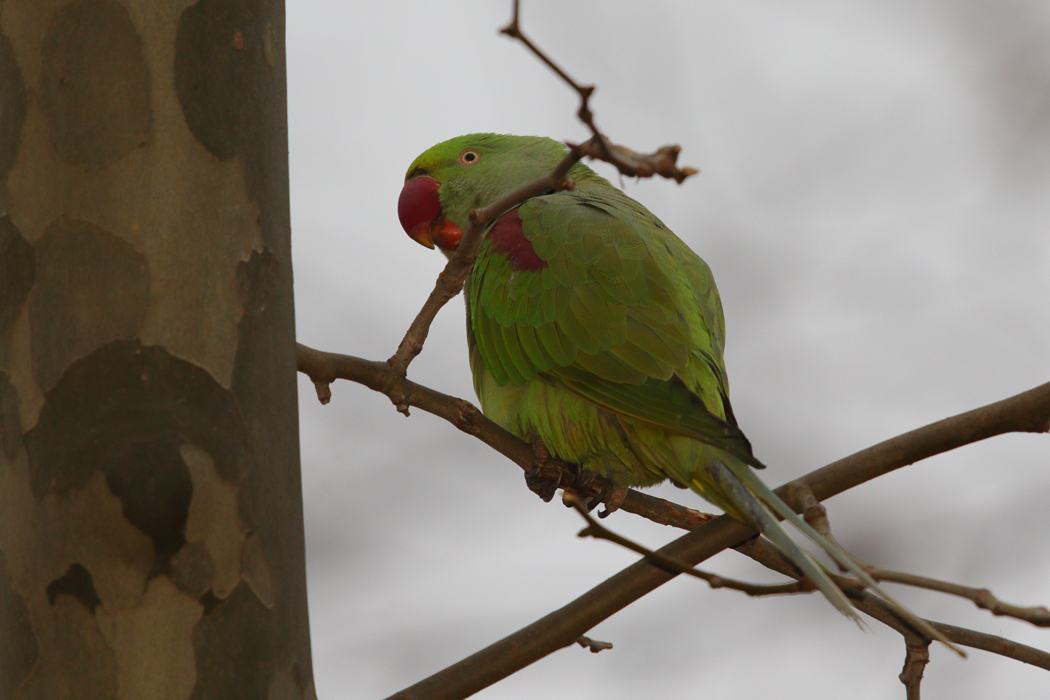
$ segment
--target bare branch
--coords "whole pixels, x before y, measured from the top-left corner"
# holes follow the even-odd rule
[[[988,634],[939,622],[928,622],[956,644],[993,653],[1050,671],[1050,653],[995,635]],[[912,645],[927,641],[915,632],[901,620],[890,606],[880,598],[866,591],[854,591],[846,590],[856,608],[905,635],[906,644]]]
[[[416,407],[446,420],[460,430],[479,439],[527,471],[533,468],[535,456],[531,446],[489,420],[471,402],[441,393],[400,376],[386,363],[367,360],[353,356],[321,351],[297,343],[297,362],[299,371],[305,374],[318,386],[325,386],[337,379],[351,380],[386,395],[396,404],[401,401],[405,407]],[[712,520],[715,516],[633,490],[629,490],[619,509],[662,524],[690,530]],[[610,481],[591,472],[573,467],[557,460],[551,460],[550,464],[564,469],[561,487],[589,503],[598,495],[612,491],[614,486]]]
[[[802,515],[803,519],[823,536],[829,539],[833,539],[826,508],[816,497],[811,488],[805,484],[791,484],[787,489],[785,502]]]
[[[581,531],[577,536],[603,539],[615,543],[639,554],[657,565],[670,571],[689,575],[707,582],[711,588],[726,588],[743,592],[750,596],[762,596],[811,592],[815,587],[806,579],[798,580],[784,584],[754,584],[724,577],[697,569],[639,544],[607,529],[591,516],[583,503],[574,494],[564,494],[563,499],[566,505],[574,508],[588,523],[588,527]]]
[[[982,609],[990,611],[993,615],[1010,617],[1029,622],[1037,627],[1050,627],[1050,611],[1044,606],[1023,607],[1002,602],[987,588],[975,588],[949,582],[902,572],[893,571],[867,565],[866,569],[870,575],[878,581],[888,581],[945,593],[969,599]]]
[[[478,691],[557,649],[573,643],[594,625],[676,575],[644,561],[629,567],[570,604],[497,643],[410,688],[413,694],[399,697],[439,697],[425,692],[430,688]],[[825,498],[872,478],[928,456],[995,435],[1017,431],[1045,431],[1050,420],[1050,382],[1004,400],[920,428],[842,459],[778,490],[787,499],[793,483],[795,495],[815,492],[814,483],[823,490]],[[471,404],[396,376],[387,364],[296,346],[299,369],[317,383],[327,383],[343,377],[389,395],[403,395],[408,404],[442,417],[463,431],[475,436],[528,470],[534,458],[532,447],[488,420]],[[732,545],[770,568],[798,577],[797,571],[766,541],[754,538],[745,526],[722,515],[658,551],[692,565]],[[1050,670],[1050,654],[998,637],[939,623],[934,624],[954,642],[1005,656]],[[631,490],[620,508],[672,526],[693,528],[708,515]],[[882,610],[880,621],[895,620],[894,629],[916,634],[894,616],[880,599],[867,593],[846,590],[864,612]],[[963,431],[959,436],[944,435],[949,430]]]
[[[781,494],[790,502],[797,500],[797,494],[808,491],[816,497],[820,488],[826,498],[892,470],[944,451],[1003,433],[1019,431],[1046,431],[1050,420],[1050,382],[1007,399],[926,426],[861,451],[813,472],[796,482],[795,491]],[[435,391],[397,375],[387,363],[321,351],[297,343],[297,368],[317,384],[326,384],[339,378],[354,381],[386,395],[396,403],[400,401],[445,419],[462,431],[478,438],[526,470],[534,467],[534,454],[531,446],[490,421],[470,402]],[[666,525],[691,530],[712,520],[710,515],[630,489],[620,509]],[[609,481],[582,469],[570,473],[562,483],[565,489],[575,493],[588,502],[596,495],[612,486]],[[944,434],[955,429],[966,431],[958,437]]]
[[[642,560],[618,573],[570,603],[475,654],[439,672],[394,696],[404,698],[466,697],[574,641],[596,625],[677,575]],[[910,432],[850,456],[796,480],[809,486],[817,497],[825,499],[872,478],[928,456],[1005,432],[1045,430],[1050,416],[1050,382],[1013,397]],[[745,526],[727,516],[722,516],[661,548],[658,552],[693,566],[724,549],[739,544],[753,533]],[[1018,658],[1028,663],[1050,667],[1050,654],[968,630],[937,624],[953,642]],[[776,491],[785,498],[787,484]],[[860,592],[862,596],[881,602],[877,597]],[[958,430],[961,434],[952,436],[946,428]],[[896,629],[905,625],[898,621]]]
[[[647,557],[567,605],[484,650],[394,696],[407,698],[464,697],[575,641],[595,652],[613,645],[584,638],[583,632],[683,571],[706,580],[714,587],[730,587],[756,595],[803,590],[803,581],[777,586],[755,586],[696,571],[692,566],[728,546],[736,546],[775,569],[793,569],[774,548],[725,515],[707,522],[710,516],[633,491],[627,493],[621,509],[647,515],[658,522],[697,529],[654,553],[602,527],[576,497],[608,493],[608,481],[562,465],[574,477],[564,484],[566,499],[589,522],[583,534],[615,541]],[[331,398],[329,383],[336,378],[353,379],[387,395],[403,414],[413,405],[445,418],[467,433],[475,435],[528,470],[533,463],[530,447],[486,419],[468,402],[419,386],[405,379],[408,365],[420,352],[437,311],[459,292],[472,266],[483,230],[502,213],[542,192],[573,187],[566,173],[582,157],[609,161],[624,175],[643,177],[659,175],[681,182],[697,170],[678,167],[679,146],[666,146],[646,155],[612,143],[597,127],[588,101],[596,88],[578,84],[520,31],[518,0],[514,1],[514,18],[502,32],[518,40],[575,90],[581,101],[577,115],[593,134],[584,144],[574,145],[555,171],[483,209],[473,211],[462,241],[395,353],[385,364],[298,347],[300,369],[312,377],[322,404]],[[830,537],[821,500],[917,460],[1008,431],[1050,431],[1050,383],[1006,400],[912,431],[829,465],[781,488],[796,488],[805,518]],[[899,619],[884,601],[866,591],[847,589],[859,608],[901,632],[909,649],[901,677],[910,698],[919,698],[919,685],[928,657],[928,640]],[[1003,603],[987,591],[895,572],[873,570],[874,577],[916,585],[967,597],[995,614],[1017,617],[1041,626],[1050,626],[1050,611],[1043,607],[1023,608]],[[1014,658],[1050,670],[1050,654],[997,637],[938,623],[932,623],[954,642]]]
[[[680,184],[687,178],[698,173],[695,168],[687,167],[679,168],[676,162],[682,148],[675,144],[663,146],[650,154],[644,154],[613,143],[601,133],[595,133],[592,138],[576,147],[583,156],[607,162],[614,165],[624,175],[636,177],[650,177],[657,175],[674,180]]]
[[[588,107],[588,100],[596,88],[592,85],[585,86],[578,83],[569,76],[566,71],[557,64],[529,39],[521,31],[519,19],[519,1],[515,0],[513,8],[513,16],[509,24],[500,30],[501,33],[520,41],[538,58],[575,91],[580,98],[581,104],[577,115],[594,133],[598,133],[593,121],[593,116]]]
[[[929,641],[916,644],[907,643],[905,663],[899,678],[905,686],[907,700],[920,700],[920,685],[925,667],[929,662]]]
[[[680,168],[676,165],[680,149],[678,145],[665,146],[650,154],[643,154],[628,148],[614,144],[600,131],[594,120],[594,115],[589,105],[589,100],[597,87],[593,85],[582,85],[570,77],[566,71],[562,68],[523,33],[520,26],[519,3],[515,0],[512,20],[499,32],[519,41],[576,92],[580,100],[577,116],[591,131],[592,138],[583,144],[577,146],[569,144],[571,148],[579,151],[582,156],[607,162],[615,166],[621,174],[636,177],[651,177],[656,174],[681,184],[688,177],[697,174],[698,170],[688,167]]]
[[[922,427],[885,441],[832,463],[805,476],[802,481],[810,487],[818,500],[825,500],[836,494],[887,473],[929,457],[998,435],[1011,432],[1050,432],[1050,382],[1005,399]]]
[[[995,635],[978,632],[973,630],[936,622],[932,624],[954,642],[961,645],[985,651],[1009,658],[1050,671],[1050,653]]]

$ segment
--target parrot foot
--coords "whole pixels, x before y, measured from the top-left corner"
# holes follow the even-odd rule
[[[526,483],[529,489],[538,495],[545,502],[550,502],[561,484],[566,466],[559,461],[553,459],[541,439],[535,438],[530,442],[535,456],[533,468],[524,473]]]

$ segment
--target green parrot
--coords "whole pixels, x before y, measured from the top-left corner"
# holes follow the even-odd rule
[[[841,612],[858,621],[857,613],[822,565],[800,547],[776,517],[782,517],[876,591],[880,589],[843,549],[811,528],[756,476],[752,468],[762,468],[733,414],[723,356],[725,332],[721,303],[709,266],[653,214],[579,161],[568,171],[575,188],[537,196],[501,215],[485,232],[472,273],[465,285],[468,348],[474,386],[485,416],[527,442],[540,439],[551,455],[602,475],[621,486],[648,486],[667,480],[691,490],[771,539]],[[552,171],[567,152],[565,145],[547,138],[474,133],[446,141],[426,150],[410,165],[397,207],[402,226],[417,243],[452,254],[469,223],[469,213]]]

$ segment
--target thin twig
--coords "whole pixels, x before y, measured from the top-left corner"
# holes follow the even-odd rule
[[[979,608],[987,610],[994,615],[1010,617],[1028,622],[1039,627],[1050,627],[1050,609],[1044,606],[1023,607],[1000,601],[988,588],[976,588],[923,576],[890,570],[870,565],[864,564],[864,568],[877,582],[887,581],[940,592],[969,599],[975,603]],[[786,502],[801,513],[807,522],[825,537],[837,544],[831,531],[826,509],[816,498],[811,489],[805,485],[799,485],[789,489],[789,497]]]
[[[929,652],[929,641],[916,644],[906,643],[906,657],[902,671],[899,675],[899,679],[906,686],[906,700],[920,700],[920,686],[924,670],[930,659]]]
[[[943,623],[934,622],[934,626],[955,643],[972,648],[985,651],[1009,658],[1050,671],[1050,653],[1001,637]]]
[[[979,608],[987,610],[997,616],[1006,616],[1025,621],[1039,627],[1050,627],[1050,611],[1044,606],[1023,607],[1002,602],[988,588],[977,588],[917,575],[889,570],[866,565],[867,572],[878,581],[888,581],[935,591],[966,598],[974,602]]]
[[[829,496],[914,461],[974,441],[1009,432],[1045,432],[1050,415],[1050,382],[1012,397],[920,428],[835,462],[796,481],[795,494],[812,492],[815,483]],[[450,683],[450,674],[457,673],[456,687],[474,687],[473,693],[558,648],[558,629],[580,627],[580,632],[564,643],[570,644],[603,619],[673,576],[662,570],[654,576],[653,569],[640,563],[628,568],[574,602],[475,655],[413,686],[413,691]],[[297,345],[298,368],[317,384],[325,384],[339,378],[351,380],[385,393],[395,390],[412,405],[443,418],[465,432],[479,438],[527,470],[535,459],[531,446],[488,420],[470,403],[392,375],[388,364],[313,349]],[[723,516],[660,550],[684,562],[696,557],[694,564],[732,545],[772,569],[797,577],[798,573],[773,546],[762,540],[754,540],[745,526]],[[1050,670],[1050,654],[1002,638],[938,623],[937,627],[956,643],[1002,655]],[[630,489],[621,510],[638,514],[660,523],[691,529],[710,516]],[[859,591],[860,601],[871,599],[885,605],[879,598]],[[523,634],[532,641],[525,648],[519,646]],[[960,437],[945,436],[947,430],[960,430]],[[689,546],[692,556],[677,554]],[[789,483],[779,491],[787,498]],[[886,606],[887,619],[896,619]],[[898,621],[896,629],[910,629]],[[486,665],[487,674],[478,665]]]
[[[939,622],[927,621],[956,644],[992,653],[1009,658],[1050,671],[1050,653],[997,636]],[[845,590],[854,606],[877,620],[886,624],[904,635],[907,643],[916,644],[923,638],[915,632],[898,617],[896,612],[886,601],[866,591]]]
[[[588,523],[588,527],[578,533],[579,537],[590,537],[606,540],[620,545],[642,556],[657,565],[672,572],[683,573],[705,581],[714,589],[723,588],[740,591],[754,597],[772,595],[803,593],[814,590],[814,586],[806,579],[798,580],[784,584],[754,584],[729,578],[703,571],[643,546],[606,528],[591,516],[584,504],[574,494],[564,494],[563,499],[566,505],[574,508]]]
[[[319,390],[337,379],[351,380],[386,395],[393,401],[393,396],[403,397],[408,404],[444,419],[460,430],[482,441],[526,471],[533,467],[534,453],[531,446],[488,419],[471,402],[450,396],[395,375],[386,363],[371,361],[352,356],[321,351],[297,343],[298,370],[312,379]],[[619,509],[660,524],[690,531],[714,520],[716,516],[629,488]],[[768,568],[796,579],[803,577],[801,573],[770,541],[757,537],[745,537],[733,548]],[[590,503],[595,496],[611,489],[611,482],[591,472],[566,467],[561,487]]]
[[[585,86],[578,83],[569,76],[565,71],[521,32],[519,20],[519,0],[514,0],[513,7],[513,16],[509,24],[500,30],[501,33],[520,41],[538,58],[575,91],[582,102],[576,116],[590,128],[592,134],[596,135],[600,133],[593,121],[593,114],[589,108],[589,99],[596,87],[592,85]]]
[[[520,26],[519,3],[515,0],[512,20],[499,32],[519,41],[576,92],[580,100],[577,116],[590,130],[592,138],[580,145],[569,144],[571,148],[578,149],[582,156],[607,162],[615,166],[621,174],[633,177],[650,177],[657,174],[680,184],[687,178],[699,172],[693,167],[677,167],[677,159],[681,149],[678,145],[667,145],[647,155],[613,143],[596,125],[589,101],[596,89],[595,85],[582,85],[569,76],[567,72],[525,35]]]
[[[811,488],[804,484],[789,486],[785,502],[802,515],[803,519],[825,538],[833,539],[826,508],[816,497]]]
[[[596,126],[587,102],[595,86],[581,86],[521,32],[519,21],[520,11],[519,3],[515,0],[512,21],[500,32],[519,40],[577,92],[581,100],[578,116],[591,130],[592,138],[581,145],[569,144],[569,152],[551,173],[509,194],[487,207],[470,211],[470,223],[454,253],[439,276],[434,288],[388,363],[397,374],[405,377],[408,366],[421,351],[431,325],[438,311],[459,292],[474,263],[482,232],[500,215],[530,198],[552,190],[573,189],[573,182],[566,177],[572,166],[584,156],[604,160],[616,166],[622,174],[638,177],[650,177],[656,174],[681,182],[698,171],[692,168],[678,168],[676,164],[680,149],[677,145],[664,146],[648,156],[612,143]],[[394,397],[394,403],[398,410],[407,415],[409,406],[401,397]]]
[[[1044,433],[1050,431],[1050,382],[1006,399],[929,424],[885,441],[841,459],[806,475],[802,481],[811,488],[817,499],[823,501],[838,493],[895,470],[929,457],[1008,432],[1033,432]]]
[[[593,133],[597,133],[597,129],[593,122],[593,115],[588,108],[588,102],[589,98],[596,88],[593,84],[585,86],[578,83],[569,76],[564,70],[521,32],[519,20],[519,1],[515,0],[513,7],[513,16],[509,24],[500,30],[500,33],[521,41],[528,49],[576,92],[581,100],[581,106],[577,116],[591,129]]]
[[[472,210],[469,215],[470,223],[457,248],[440,274],[433,290],[410,326],[394,355],[386,361],[397,375],[404,377],[411,362],[421,351],[431,325],[439,310],[462,290],[463,283],[472,268],[483,231],[498,217],[507,211],[533,197],[552,190],[573,189],[573,182],[567,178],[568,171],[582,157],[578,149],[570,149],[552,172],[511,192],[485,208]],[[403,397],[391,397],[400,412],[408,414],[408,404]]]
[[[599,132],[590,139],[577,147],[583,156],[607,162],[617,167],[621,174],[633,177],[650,177],[657,175],[674,180],[680,184],[687,178],[698,173],[694,167],[677,167],[677,159],[682,148],[676,144],[666,145],[649,154],[644,154],[614,143]]]
[[[1026,431],[1046,431],[1050,420],[1050,382],[1004,400],[926,426],[861,451],[813,472],[797,482],[793,494],[808,492],[816,496],[815,486],[823,490],[825,498],[889,471],[974,441],[1009,432]],[[531,446],[489,420],[471,402],[444,394],[396,375],[387,363],[372,361],[348,355],[321,351],[297,343],[298,369],[320,387],[340,378],[353,381],[444,419],[462,431],[478,438],[526,470],[533,469],[535,456]],[[663,524],[691,531],[710,521],[711,515],[630,489],[620,509]],[[609,481],[584,470],[578,470],[587,484],[577,484],[571,469],[562,485],[588,502],[596,495],[612,487]],[[951,430],[965,431],[958,439],[944,435]],[[792,495],[785,492],[784,497],[791,503]]]

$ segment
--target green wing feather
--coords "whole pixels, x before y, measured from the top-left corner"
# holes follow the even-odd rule
[[[717,293],[707,266],[656,218],[611,187],[606,191],[564,192],[533,199],[518,208],[523,233],[547,267],[536,270],[515,270],[507,256],[493,253],[491,243],[483,244],[472,276],[471,311],[473,335],[481,357],[497,384],[522,384],[540,378],[606,410],[711,444],[754,466],[762,467],[732,417],[721,354],[724,329]]]

